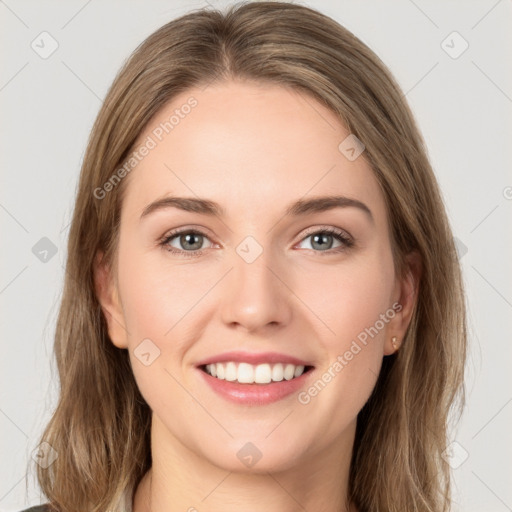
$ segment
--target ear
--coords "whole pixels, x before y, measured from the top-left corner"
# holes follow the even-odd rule
[[[96,295],[100,304],[108,326],[108,333],[111,340],[114,345],[119,348],[128,348],[128,338],[126,329],[123,321],[124,317],[122,307],[119,298],[118,290],[111,269],[104,261],[104,255],[101,251],[96,254],[94,265],[94,280]]]
[[[414,309],[417,302],[420,279],[421,279],[422,267],[421,257],[417,251],[414,251],[405,256],[405,262],[406,268],[404,276],[397,278],[393,297],[394,299],[393,304],[396,304],[395,315],[389,323],[384,348],[384,354],[389,355],[394,353],[402,343],[411,320]],[[394,347],[392,341],[392,337],[396,337],[396,346]]]

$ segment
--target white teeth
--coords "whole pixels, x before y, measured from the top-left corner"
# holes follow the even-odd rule
[[[271,368],[269,364],[261,364],[257,366],[256,365],[254,381],[257,383],[267,383],[271,382]]]
[[[234,362],[229,362],[226,364],[225,373],[225,380],[229,381],[233,381],[237,380],[237,368]]]
[[[237,380],[241,383],[254,383],[254,369],[252,365],[245,363],[240,363],[238,367]],[[211,365],[211,367],[215,367],[217,365]]]
[[[284,370],[283,365],[281,363],[273,365],[272,372],[272,380],[275,381],[282,381],[284,377]]]
[[[222,380],[233,381],[249,384],[253,383],[262,384],[266,384],[272,382],[278,382],[283,380],[289,380],[301,376],[304,372],[305,367],[302,365],[285,364],[279,363],[271,365],[265,364],[253,365],[246,363],[225,362],[227,363],[217,363],[206,365],[206,371],[212,376]]]
[[[289,364],[288,363],[284,369],[284,377],[286,380],[290,380],[294,377],[294,373],[295,369],[294,365]]]

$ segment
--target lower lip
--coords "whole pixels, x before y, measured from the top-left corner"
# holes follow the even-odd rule
[[[234,403],[246,405],[264,405],[278,401],[298,391],[303,385],[315,368],[312,368],[299,377],[278,382],[272,382],[268,384],[242,384],[235,381],[231,381],[223,380],[213,377],[198,367],[198,370],[207,384],[217,393],[224,398]]]

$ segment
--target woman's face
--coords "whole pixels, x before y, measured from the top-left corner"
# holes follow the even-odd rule
[[[402,339],[409,321],[412,284],[398,279],[394,269],[384,197],[361,149],[332,112],[310,97],[275,85],[232,82],[188,90],[162,109],[139,138],[134,148],[148,147],[137,166],[125,177],[127,188],[122,207],[118,256],[117,286],[108,287],[98,271],[101,301],[108,318],[110,338],[117,347],[128,349],[134,374],[141,392],[171,442],[183,446],[217,466],[236,472],[253,465],[255,470],[286,469],[325,453],[335,453],[352,440],[357,416],[374,387],[384,355],[392,353],[391,336]],[[219,356],[221,362],[233,361],[228,374],[243,361],[240,378],[249,374],[279,379],[279,369],[264,362],[286,362],[285,355],[314,367],[297,381],[284,379],[279,383],[241,384],[207,375],[198,365]],[[308,202],[329,196],[342,198],[334,208]],[[189,198],[188,211],[165,198]],[[276,354],[274,359],[251,360],[249,355]],[[216,216],[207,212],[211,203],[219,205]],[[237,356],[221,356],[227,352],[242,352]]]

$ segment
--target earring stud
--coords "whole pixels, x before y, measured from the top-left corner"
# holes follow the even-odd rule
[[[392,345],[395,351],[398,349],[399,343],[398,345],[398,340],[396,336],[393,336],[391,340]]]

